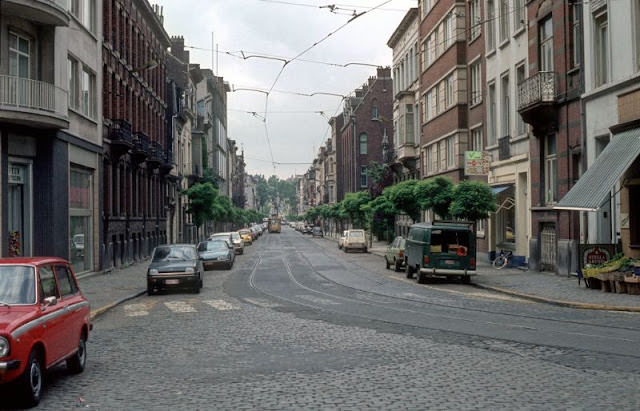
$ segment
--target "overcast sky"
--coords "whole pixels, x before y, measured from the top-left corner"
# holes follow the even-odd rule
[[[235,91],[228,93],[228,136],[244,150],[248,174],[274,175],[284,179],[305,172],[329,135],[328,119],[342,110],[342,97],[328,95],[302,96],[297,94],[330,93],[348,96],[365,83],[369,77],[377,75],[375,66],[392,66],[392,53],[386,43],[408,10],[417,6],[417,0],[345,0],[341,3],[313,0],[149,0],[163,7],[164,26],[170,36],[183,36],[191,57],[191,63],[197,63],[223,77]],[[353,64],[341,67],[349,63],[369,64],[373,66]],[[264,91],[238,90],[247,88]],[[291,61],[286,66],[282,59]]]

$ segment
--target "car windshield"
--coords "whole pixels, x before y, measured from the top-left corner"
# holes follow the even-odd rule
[[[153,261],[174,260],[193,260],[197,258],[195,254],[194,248],[189,246],[173,246],[169,247],[157,247],[154,253]]]
[[[232,236],[233,240],[240,240],[241,238],[239,234],[240,233],[234,232],[233,231]]]
[[[238,232],[242,235],[245,235],[250,234],[250,231],[248,230],[242,230]]]
[[[214,251],[225,250],[229,248],[228,243],[227,243],[223,240],[215,240],[213,241],[209,241],[201,243],[198,247],[198,251]]]
[[[363,237],[363,232],[359,231],[354,231],[349,234],[350,237],[354,237],[359,238]]]
[[[0,266],[0,305],[5,304],[34,304],[36,299],[35,292],[35,277],[33,268],[28,266],[14,265],[16,266]]]

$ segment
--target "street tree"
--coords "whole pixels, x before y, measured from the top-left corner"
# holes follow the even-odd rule
[[[347,193],[342,201],[342,207],[345,213],[351,221],[355,229],[356,228],[366,228],[366,212],[361,208],[370,201],[370,197],[368,193],[364,191],[361,191],[356,193]]]
[[[419,221],[420,217],[421,206],[418,200],[420,197],[416,193],[416,188],[418,184],[418,180],[406,180],[386,188],[383,192],[383,195],[392,203],[396,210],[402,211],[415,221]]]
[[[196,183],[183,193],[188,197],[189,201],[186,212],[192,215],[194,223],[198,232],[206,221],[213,220],[215,216],[213,207],[212,206],[218,196],[218,191],[211,182],[204,183]]]
[[[425,211],[431,209],[438,216],[442,218],[448,218],[450,205],[453,199],[453,191],[454,185],[450,178],[442,177],[435,177],[417,182],[413,187],[413,194],[416,200],[419,204],[419,208]]]
[[[475,221],[484,219],[488,217],[489,212],[495,212],[497,208],[496,198],[490,187],[485,183],[474,181],[466,180],[457,184],[453,190],[453,200],[449,209],[450,214],[455,218],[471,221]]]

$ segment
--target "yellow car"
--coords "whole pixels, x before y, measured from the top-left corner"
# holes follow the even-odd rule
[[[248,229],[242,229],[238,231],[238,232],[244,243],[250,245],[252,244],[253,238],[250,230]]]

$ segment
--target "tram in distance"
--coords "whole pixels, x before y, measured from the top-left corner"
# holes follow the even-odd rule
[[[269,217],[268,222],[268,232],[271,233],[281,233],[282,217],[279,216],[274,214]]]

